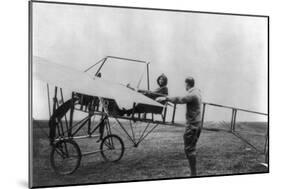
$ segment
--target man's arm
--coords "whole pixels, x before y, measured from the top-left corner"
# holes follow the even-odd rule
[[[175,104],[184,104],[192,101],[194,97],[193,95],[187,94],[186,96],[180,97],[160,97],[155,100],[160,101],[167,101],[171,102]]]

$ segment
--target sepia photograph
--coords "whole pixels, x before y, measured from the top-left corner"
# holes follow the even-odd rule
[[[269,32],[269,16],[258,15],[180,10],[59,2],[29,1],[29,80],[31,89],[29,137],[29,187],[49,187],[159,180],[269,173]]]

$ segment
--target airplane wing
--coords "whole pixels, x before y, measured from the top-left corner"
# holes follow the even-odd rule
[[[47,83],[76,92],[92,96],[96,96],[104,98],[114,99],[119,107],[119,108],[123,108],[128,109],[133,107],[133,103],[140,104],[145,104],[154,106],[163,107],[163,105],[147,97],[120,84],[107,81],[101,78],[95,77],[88,74],[82,71],[78,71],[74,69],[46,60],[46,59],[34,56],[33,59],[33,77],[37,79],[41,80]]]

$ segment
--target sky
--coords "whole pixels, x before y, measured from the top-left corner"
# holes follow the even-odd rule
[[[163,73],[168,77],[169,96],[180,96],[185,94],[184,79],[188,76],[194,77],[196,87],[201,90],[204,101],[266,113],[268,108],[268,96],[267,91],[268,87],[267,42],[267,19],[262,17],[253,17],[196,13],[130,9],[101,7],[64,5],[54,4],[33,3],[33,55],[42,57],[82,71],[104,57],[109,55],[144,60],[150,63],[150,83],[152,89],[157,87],[156,78]],[[33,116],[37,119],[48,119],[48,109],[46,89],[46,84],[40,81],[33,81]],[[130,82],[130,78],[136,76],[136,72],[143,73],[143,68],[136,67],[128,69],[125,63],[117,72],[121,74],[111,74],[111,79],[115,81],[121,78],[124,84]],[[206,116],[210,120],[230,120],[231,111],[212,108],[208,108]],[[248,119],[261,120],[265,117],[242,113],[238,113],[238,119],[244,120]],[[176,119],[180,120],[184,119],[185,110],[183,106],[178,108]]]

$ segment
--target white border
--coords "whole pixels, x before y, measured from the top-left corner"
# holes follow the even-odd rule
[[[27,69],[28,51],[27,45],[28,29],[28,1],[6,1],[1,3],[0,13],[1,23],[1,36],[0,34],[1,53],[0,57],[1,63],[1,118],[1,135],[0,139],[1,149],[0,163],[1,167],[0,184],[1,188],[26,188],[28,175],[27,170],[28,155],[27,151],[28,125],[27,111],[28,103],[27,77],[28,73]],[[249,14],[270,15],[271,43],[270,48],[271,52],[270,71],[271,78],[270,107],[270,131],[271,152],[270,156],[271,164],[270,174],[220,177],[175,180],[131,183],[84,186],[76,188],[106,188],[115,187],[116,189],[133,188],[157,187],[168,188],[204,188],[208,187],[225,188],[268,188],[274,185],[279,185],[280,158],[280,141],[277,141],[280,137],[279,112],[280,86],[278,82],[279,78],[280,50],[277,45],[280,43],[280,9],[278,5],[278,1],[268,1],[231,0],[227,1],[219,0],[206,1],[202,0],[191,1],[181,0],[169,0],[158,1],[144,0],[140,1],[134,0],[110,0],[106,1],[98,0],[67,0],[73,2],[97,4],[158,8],[189,10],[219,12]]]

